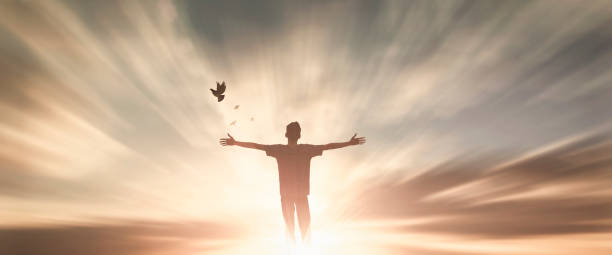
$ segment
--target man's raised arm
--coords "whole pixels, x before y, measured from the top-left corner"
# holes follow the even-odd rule
[[[266,145],[259,144],[250,142],[244,142],[236,141],[228,132],[228,138],[221,138],[219,143],[223,146],[228,146],[237,145],[242,147],[255,149],[264,150],[266,149]]]
[[[321,146],[323,150],[327,150],[341,148],[352,145],[356,145],[365,143],[366,140],[365,137],[356,137],[357,135],[355,132],[354,136],[351,137],[349,141],[345,142],[337,143],[331,143],[324,145],[319,145]]]

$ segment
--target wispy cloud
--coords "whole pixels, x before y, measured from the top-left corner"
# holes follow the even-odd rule
[[[284,126],[295,119],[302,124],[304,144],[347,140],[355,131],[369,139],[367,145],[340,151],[330,151],[312,161],[312,203],[314,224],[322,229],[335,228],[339,219],[350,219],[355,225],[375,223],[375,229],[363,228],[361,239],[394,240],[375,244],[423,254],[499,253],[493,251],[521,242],[508,255],[529,250],[529,240],[538,236],[537,247],[550,246],[564,236],[576,237],[574,252],[590,245],[592,254],[603,254],[610,249],[597,239],[610,234],[609,133],[611,129],[612,75],[608,68],[612,62],[612,6],[609,1],[505,1],[312,1],[305,3],[270,1],[3,1],[0,5],[0,90],[0,217],[4,226],[70,225],[64,230],[48,230],[51,236],[100,230],[99,224],[127,219],[156,222],[178,221],[253,224],[245,215],[259,219],[256,224],[281,231],[275,161],[258,152],[218,147],[217,140],[229,132],[239,139],[264,143],[283,143]],[[228,83],[227,98],[219,104],[207,90],[222,79]],[[460,243],[457,238],[483,238],[499,245],[476,251],[477,242]],[[436,237],[453,239],[444,247],[434,247]],[[3,236],[32,235],[38,230],[14,231]],[[416,234],[411,242],[404,237]]]

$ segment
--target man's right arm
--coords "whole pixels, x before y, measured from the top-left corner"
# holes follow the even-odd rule
[[[269,146],[250,142],[244,142],[236,141],[228,132],[228,138],[221,138],[219,143],[223,146],[230,146],[235,145],[247,148],[262,150],[267,150],[265,149]]]
[[[323,145],[319,145],[319,148],[323,150],[328,150],[341,148],[352,145],[356,145],[365,143],[365,137],[356,137],[357,135],[356,133],[354,136],[350,138],[348,142],[331,143]]]

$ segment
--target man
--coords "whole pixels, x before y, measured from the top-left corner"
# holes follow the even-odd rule
[[[289,238],[292,243],[295,243],[294,211],[297,211],[298,221],[303,242],[308,242],[310,238],[310,214],[307,196],[309,195],[310,159],[315,156],[321,156],[323,150],[335,149],[345,147],[351,145],[356,145],[365,143],[365,138],[361,137],[357,138],[357,133],[348,142],[334,143],[323,145],[297,144],[297,142],[301,135],[301,129],[298,122],[292,122],[286,126],[286,132],[285,136],[288,140],[287,145],[278,144],[274,145],[265,145],[254,143],[236,141],[229,133],[227,138],[220,138],[220,144],[224,146],[238,145],[242,147],[263,150],[269,156],[276,158],[278,166],[282,209],[287,232]]]

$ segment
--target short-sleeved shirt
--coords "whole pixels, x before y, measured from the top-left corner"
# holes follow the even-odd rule
[[[278,166],[280,189],[281,196],[303,196],[309,194],[310,160],[313,157],[322,155],[322,147],[308,144],[288,145],[276,144],[278,145],[268,145],[265,150],[267,155],[276,158]]]

